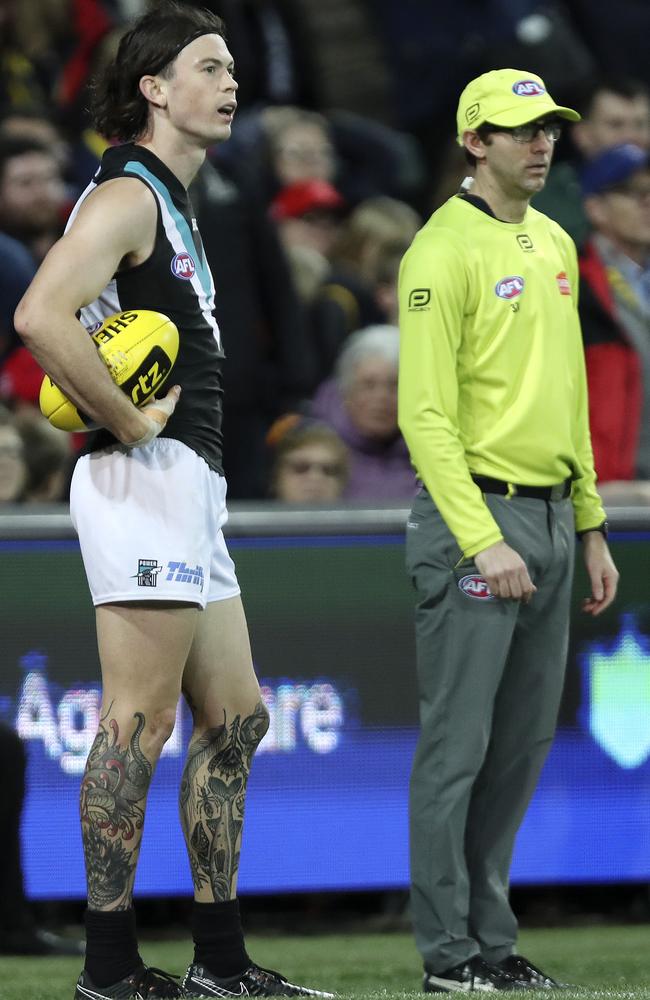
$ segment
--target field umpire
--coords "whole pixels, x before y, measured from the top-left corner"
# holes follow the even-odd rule
[[[577,112],[555,105],[538,76],[510,69],[490,72],[471,82],[460,96],[457,134],[476,176],[430,218],[405,256],[400,275],[401,350],[399,396],[399,422],[423,486],[414,503],[407,530],[407,565],[418,594],[416,622],[421,731],[410,784],[412,908],[417,945],[424,959],[426,992],[554,987],[556,982],[514,951],[518,924],[508,902],[508,879],[514,840],[553,737],[564,678],[575,533],[580,537],[592,592],[582,605],[589,614],[600,614],[614,600],[618,576],[607,547],[605,513],[596,490],[589,431],[584,363],[577,307],[578,276],[574,243],[558,225],[528,205],[544,185],[563,120],[578,120]]]

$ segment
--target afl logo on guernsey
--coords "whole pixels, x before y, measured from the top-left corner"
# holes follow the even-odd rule
[[[515,82],[512,87],[512,91],[518,96],[524,97],[533,96],[539,96],[545,94],[546,92],[545,88],[537,81],[533,80],[521,80]]]
[[[463,577],[458,581],[458,588],[468,597],[477,600],[495,600],[490,591],[487,583],[482,576],[475,574],[471,574]]]
[[[514,275],[505,277],[499,280],[495,286],[495,292],[497,296],[503,299],[510,300],[518,296],[523,292],[525,283],[523,277]]]
[[[186,252],[180,252],[175,255],[171,262],[171,270],[174,276],[181,279],[189,280],[194,276],[196,268],[194,260],[190,254]]]

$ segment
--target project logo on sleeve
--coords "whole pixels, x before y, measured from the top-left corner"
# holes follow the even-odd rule
[[[427,288],[418,288],[413,290],[409,293],[408,304],[408,311],[424,311],[430,309],[431,291]]]
[[[571,296],[571,286],[568,278],[566,272],[562,271],[556,275],[556,279],[559,289],[561,295]]]
[[[513,92],[518,96],[526,97],[531,96],[539,96],[545,94],[546,92],[545,88],[537,81],[533,80],[521,80],[515,82],[512,87]]]
[[[524,290],[525,283],[523,277],[515,275],[502,278],[495,284],[495,292],[498,297],[506,300],[510,300],[520,295]]]

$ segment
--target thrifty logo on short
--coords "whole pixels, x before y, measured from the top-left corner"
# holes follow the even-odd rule
[[[133,577],[137,579],[138,586],[145,587],[157,587],[157,575],[164,568],[154,559],[138,559],[138,572]]]
[[[167,573],[166,580],[178,583],[189,583],[199,587],[202,591],[204,582],[203,567],[199,565],[193,568],[187,566],[184,561],[169,561],[167,564]]]
[[[412,290],[409,295],[408,302],[408,311],[426,311],[430,309],[431,291],[427,288],[418,288]]]
[[[566,272],[562,271],[556,275],[556,279],[561,295],[571,296],[571,287]]]

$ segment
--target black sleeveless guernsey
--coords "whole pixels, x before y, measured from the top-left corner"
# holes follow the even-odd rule
[[[107,316],[120,311],[151,309],[167,315],[178,327],[180,338],[179,354],[162,394],[173,384],[180,384],[182,392],[175,410],[160,436],[177,439],[199,454],[215,472],[222,474],[222,368],[224,357],[218,326],[214,317],[214,286],[187,191],[168,167],[148,149],[131,143],[107,149],[99,169],[73,209],[68,226],[72,222],[81,203],[100,183],[120,177],[141,179],[153,193],[157,206],[157,227],[154,248],[149,258],[137,266],[118,271],[97,299],[80,310],[80,322],[92,332]],[[115,443],[116,439],[103,428],[92,437],[87,450],[95,451]]]

